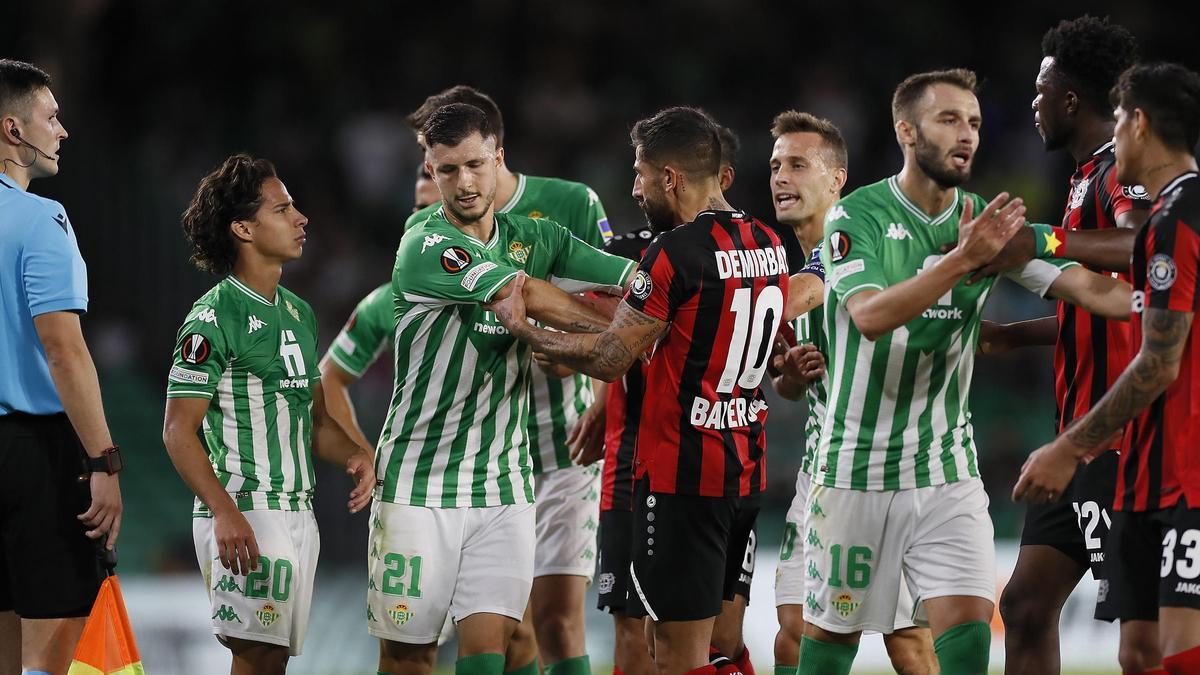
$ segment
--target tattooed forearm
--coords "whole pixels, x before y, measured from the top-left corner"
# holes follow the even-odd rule
[[[557,333],[541,330],[532,330],[528,336],[521,337],[537,351],[544,353],[553,360],[588,375],[606,380],[612,380],[624,373],[633,363],[664,331],[667,324],[637,311],[622,303],[619,307],[611,325],[600,334],[577,334]]]
[[[1143,320],[1143,343],[1137,355],[1110,390],[1091,411],[1067,432],[1069,440],[1077,446],[1091,449],[1097,448],[1118,433],[1125,425],[1153,403],[1175,379],[1190,329],[1193,314],[1184,312],[1146,308]]]

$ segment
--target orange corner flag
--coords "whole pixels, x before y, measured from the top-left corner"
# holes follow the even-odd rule
[[[103,582],[94,605],[83,630],[68,675],[145,675],[116,576],[109,576]]]

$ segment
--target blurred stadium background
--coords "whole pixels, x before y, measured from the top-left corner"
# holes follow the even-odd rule
[[[1043,32],[1060,19],[1087,13],[1111,16],[1138,36],[1143,57],[1200,65],[1193,26],[1150,4],[1099,2],[1015,3],[784,3],[672,0],[651,3],[558,1],[425,3],[348,0],[336,3],[116,0],[28,0],[6,4],[0,30],[0,55],[32,61],[51,72],[67,130],[60,176],[34,183],[33,190],[64,202],[90,269],[91,311],[83,324],[98,364],[112,433],[128,454],[120,570],[148,670],[157,674],[226,671],[229,657],[207,633],[206,599],[195,568],[189,514],[191,495],[172,468],[160,440],[165,376],[176,329],[194,298],[215,282],[188,265],[177,218],[201,176],[235,150],[272,158],[310,221],[306,256],[285,270],[283,283],[310,301],[320,316],[324,348],[361,296],[388,277],[403,221],[410,211],[418,149],[402,118],[429,94],[457,83],[473,84],[494,96],[506,115],[508,163],[516,171],[585,181],[600,193],[615,231],[631,230],[643,221],[629,194],[632,174],[627,132],[634,121],[670,104],[699,104],[742,137],[731,202],[765,218],[773,216],[767,187],[770,119],[779,111],[794,107],[827,116],[841,127],[850,145],[850,189],[891,174],[901,165],[888,111],[892,86],[913,71],[949,66],[973,67],[982,77],[983,138],[970,187],[988,198],[1003,188],[1026,198],[1033,220],[1058,222],[1072,165],[1064,154],[1047,155],[1032,125],[1030,106]],[[1032,350],[1007,358],[981,359],[971,400],[1003,569],[1011,567],[1023,511],[1007,497],[1026,454],[1050,435],[1054,411],[1049,350]],[[311,635],[293,673],[372,672],[376,652],[362,617],[366,517],[344,514],[344,476],[322,465],[317,507],[323,542]],[[771,585],[780,534],[802,448],[803,406],[776,402],[771,413],[771,491],[760,525],[760,564],[748,637],[760,669],[769,668],[774,629]],[[1064,614],[1064,663],[1115,674],[1116,630],[1089,620],[1093,587],[1084,585]],[[390,367],[372,369],[354,392],[369,436],[380,427],[390,393]],[[1052,306],[1010,286],[991,300],[990,317],[1008,321],[1052,313]],[[611,660],[607,617],[592,610],[591,654],[598,669]],[[863,648],[862,667],[885,666],[878,638]],[[1001,662],[998,622],[994,663]]]

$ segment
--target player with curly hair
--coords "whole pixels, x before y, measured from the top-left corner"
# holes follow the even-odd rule
[[[299,655],[307,631],[314,576],[320,544],[312,503],[314,481],[312,455],[345,467],[355,482],[347,507],[354,513],[368,505],[375,482],[372,452],[351,440],[326,410],[317,361],[316,320],[310,305],[279,284],[283,264],[301,257],[308,220],[299,210],[270,162],[241,154],[232,156],[202,180],[181,221],[196,267],[224,278],[194,304],[179,332],[168,380],[163,441],[179,473],[197,497],[193,514],[193,532],[198,561],[211,601],[212,632],[232,653],[232,673],[284,673],[289,656]]]

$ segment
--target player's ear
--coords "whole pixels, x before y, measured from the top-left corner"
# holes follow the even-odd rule
[[[833,173],[833,177],[832,194],[839,194],[844,187],[848,178],[848,171],[844,168],[837,168]]]
[[[1144,111],[1139,108],[1135,108],[1132,112],[1132,119],[1134,135],[1135,140],[1143,141],[1149,133],[1149,128],[1148,119]]]
[[[496,166],[498,167],[503,166],[504,160],[504,147],[498,147],[496,151]]]
[[[898,143],[903,147],[915,144],[915,126],[911,123],[902,119],[895,122],[894,127]]]
[[[680,190],[684,189],[682,183],[682,174],[674,167],[668,164],[664,166],[662,178],[664,192],[669,192],[673,190]]]
[[[1079,104],[1079,98],[1076,93],[1072,91],[1067,91],[1064,97],[1064,103],[1066,114],[1073,116],[1078,112]]]
[[[237,220],[230,223],[230,230],[235,240],[248,243],[253,240],[253,235],[249,221]]]

